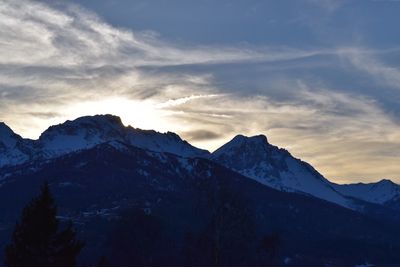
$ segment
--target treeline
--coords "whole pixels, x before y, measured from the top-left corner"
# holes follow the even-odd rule
[[[137,208],[126,210],[120,214],[120,218],[108,238],[101,256],[90,265],[83,266],[114,267],[127,266],[144,267],[175,266],[196,267],[275,266],[279,247],[281,241],[278,235],[262,233],[257,227],[255,215],[249,203],[239,194],[215,180],[211,183],[200,184],[201,192],[198,197],[198,208],[199,222],[183,231],[175,228],[161,216],[152,213],[148,210]],[[54,199],[46,183],[42,188],[40,195],[33,199],[24,209],[19,221],[16,225],[10,243],[5,250],[5,266],[10,267],[54,266],[67,267],[78,266],[77,259],[85,244],[79,239],[71,223],[63,225],[56,218],[57,211]]]
[[[56,266],[65,267],[76,266],[76,258],[85,244],[76,238],[76,234],[72,227],[71,223],[60,230],[60,221],[56,218],[57,210],[54,199],[46,183],[42,188],[40,195],[32,200],[23,210],[20,221],[16,223],[11,242],[5,249],[5,265],[9,267],[51,267]]]

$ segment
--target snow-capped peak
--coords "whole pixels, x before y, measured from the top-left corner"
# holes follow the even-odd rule
[[[268,144],[268,140],[266,136],[264,135],[259,135],[248,137],[241,134],[237,135],[229,142],[231,146],[232,145],[237,144],[235,145],[251,144],[255,145],[264,144]]]
[[[184,157],[206,157],[210,154],[208,151],[197,148],[193,146],[186,141],[181,139],[177,134],[170,132],[164,133],[160,133],[153,130],[144,130],[128,127],[126,137],[127,142],[130,144],[141,148],[158,152],[166,152],[178,155]]]
[[[376,183],[377,185],[386,186],[391,186],[396,185],[394,182],[389,179],[383,179],[381,180]]]
[[[286,164],[278,164],[279,166],[272,166],[271,164],[281,162],[283,158],[289,155],[286,151],[268,143],[266,136],[260,135],[249,137],[242,135],[237,135],[230,141],[212,153],[211,158],[216,161],[221,162],[225,165],[227,165],[236,170],[254,170],[261,166],[260,171],[272,170],[276,167],[283,169],[287,168]]]
[[[375,183],[366,183],[344,184],[343,185],[337,184],[333,184],[334,188],[340,192],[344,195],[360,199],[369,202],[379,204],[384,204],[400,197],[400,186],[390,180],[386,179],[383,179]]]
[[[64,123],[49,127],[40,137],[38,140],[41,148],[46,155],[55,155],[62,154],[81,149],[92,147],[101,143],[113,140],[123,140],[125,133],[125,127],[121,122],[120,118],[112,115],[97,115],[93,116],[85,116],[72,121],[67,121]]]
[[[124,127],[119,117],[111,115],[97,115],[93,116],[89,116],[81,117],[75,120],[71,121],[69,120],[61,124],[55,125],[50,127],[40,136],[39,140],[50,140],[59,135],[76,135],[80,133],[84,132],[89,135],[88,138],[93,138],[93,134],[99,134],[104,136],[104,137],[115,134],[118,135]]]
[[[79,118],[73,121],[67,121],[64,123],[51,127],[43,133],[39,139],[45,154],[63,154],[76,150],[89,148],[101,143],[112,141],[117,141],[153,151],[174,153],[186,157],[203,156],[209,152],[194,147],[175,134],[170,132],[165,133],[161,133],[151,130],[143,130],[134,128],[130,126],[124,126],[120,118],[112,115],[97,115],[95,116],[88,116]]]
[[[211,159],[227,167],[240,173],[261,183],[283,191],[299,192],[312,195],[319,198],[347,207],[352,207],[351,201],[331,187],[330,183],[310,165],[300,160],[293,157],[288,151],[269,144],[267,138],[262,135],[247,137],[239,134],[230,141],[211,154]]]
[[[50,158],[62,155],[79,150],[91,148],[99,144],[109,142],[115,141],[158,152],[164,152],[176,154],[185,157],[205,157],[210,153],[192,146],[177,135],[171,132],[165,133],[161,133],[151,130],[143,130],[134,128],[130,126],[124,126],[120,118],[112,115],[96,115],[82,117],[56,125],[50,127],[42,133],[38,140],[29,140],[29,146],[17,151],[12,148],[19,143],[23,143],[24,139],[13,133],[11,129],[4,124],[0,125],[0,148],[4,150],[5,145],[1,145],[3,142],[7,142],[8,153],[2,153],[0,161],[0,166],[20,164],[33,158]],[[18,160],[14,160],[17,156]]]
[[[22,163],[30,159],[31,155],[30,150],[31,152],[31,140],[24,139],[20,136],[16,134],[4,123],[0,121],[0,167],[6,165],[13,165]]]
[[[21,137],[15,134],[4,122],[0,122],[0,146],[3,146],[7,148],[13,148]]]
[[[277,148],[269,144],[266,135],[258,135],[250,137],[247,137],[243,135],[237,135],[230,141],[212,153],[212,158],[227,157],[235,155],[240,157],[246,153],[246,157],[251,156],[251,158],[265,158],[269,154],[268,151],[273,148]],[[250,163],[249,161],[245,163]]]

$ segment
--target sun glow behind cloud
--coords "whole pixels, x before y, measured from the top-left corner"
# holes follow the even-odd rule
[[[146,100],[140,101],[117,97],[109,97],[111,98],[102,99],[95,101],[88,101],[70,105],[65,112],[71,114],[70,116],[74,118],[77,117],[82,116],[82,114],[92,115],[101,114],[112,114],[120,117],[125,125],[131,125],[137,128],[146,129],[153,129],[164,132],[172,128],[177,125],[171,125],[168,119],[171,112],[165,112],[157,107],[157,104],[151,100]]]
[[[287,148],[295,155],[311,163],[326,176],[337,181],[366,181],[399,177],[400,126],[396,106],[384,105],[391,101],[398,104],[400,84],[397,75],[399,71],[391,60],[399,56],[399,49],[369,49],[364,46],[352,45],[301,47],[240,44],[230,45],[188,45],[167,41],[153,32],[124,29],[112,26],[91,12],[78,6],[65,3],[54,4],[37,1],[6,1],[0,2],[0,120],[4,121],[24,137],[36,138],[48,126],[86,115],[110,113],[121,117],[124,124],[139,128],[176,132],[195,145],[213,150],[237,134],[266,134],[271,143]],[[328,7],[330,0],[321,6],[332,14],[341,6]],[[306,1],[317,5],[318,1]]]
[[[189,124],[180,124],[170,119],[175,114],[179,114],[179,111],[174,111],[164,110],[165,105],[169,106],[171,100],[166,103],[159,103],[152,100],[140,100],[140,101],[122,97],[108,97],[95,100],[80,101],[79,103],[71,103],[62,108],[57,109],[58,113],[51,117],[47,117],[41,118],[39,114],[32,114],[37,117],[32,124],[35,126],[24,132],[24,137],[28,138],[37,139],[43,130],[44,131],[49,125],[61,123],[67,120],[71,120],[85,115],[108,114],[112,114],[120,117],[124,125],[142,129],[152,129],[162,132],[166,132],[175,129],[179,129],[183,131],[188,130]]]
[[[143,100],[136,100],[120,97],[109,97],[96,100],[91,100],[72,104],[66,107],[64,111],[65,114],[69,114],[66,118],[76,118],[84,114],[88,115],[105,114],[112,114],[120,117],[123,123],[140,129],[151,129],[163,132],[175,130],[182,132],[189,131],[192,127],[191,123],[184,120],[180,121],[174,120],[173,117],[185,112],[178,109],[179,110],[171,110],[167,108],[176,107],[197,99],[217,97],[219,95],[192,95],[186,97],[175,99],[170,99],[164,102],[157,102],[153,99]]]

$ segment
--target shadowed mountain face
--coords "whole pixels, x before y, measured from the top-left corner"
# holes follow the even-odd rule
[[[79,229],[81,238],[87,240],[87,246],[82,254],[83,259],[91,259],[111,249],[108,241],[122,211],[132,208],[144,209],[168,222],[168,234],[173,236],[176,253],[180,251],[185,234],[201,231],[210,216],[210,199],[217,188],[224,188],[244,201],[255,218],[255,232],[260,236],[266,233],[276,232],[282,237],[281,257],[290,257],[299,261],[323,261],[334,257],[343,262],[358,263],[366,259],[375,262],[390,262],[397,261],[397,254],[383,249],[388,245],[396,247],[398,232],[392,223],[355,212],[316,198],[298,194],[277,191],[212,162],[201,158],[184,158],[173,154],[154,152],[116,142],[111,142],[98,145],[90,149],[69,154],[52,160],[38,161],[13,169],[8,169],[9,176],[4,180],[0,190],[0,209],[1,243],[5,243],[17,217],[25,204],[38,190],[43,181],[48,180],[58,202],[60,218],[72,220]]]
[[[194,147],[174,133],[161,133],[150,130],[142,130],[124,126],[119,117],[111,115],[96,115],[83,117],[50,127],[36,140],[23,139],[2,122],[0,126],[0,167],[8,167],[30,162],[34,160],[55,158],[66,154],[84,149],[88,149],[102,143],[114,141],[157,152],[166,152],[185,157],[191,158],[198,157],[207,158],[263,184],[282,191],[308,194],[340,205],[352,209],[361,209],[352,199],[354,198],[376,204],[395,203],[399,196],[399,186],[389,181],[369,184],[336,185],[327,180],[310,165],[292,156],[288,151],[269,144],[267,138],[262,135],[250,137],[239,135],[211,154],[207,151]]]
[[[366,183],[347,184],[341,185],[337,184],[333,184],[333,187],[344,195],[360,199],[368,202],[385,205],[395,201],[399,200],[400,194],[400,186],[387,179],[384,179],[380,181],[375,183]]]
[[[397,185],[385,180],[375,184],[336,185],[327,180],[308,164],[291,156],[289,152],[269,144],[265,136],[245,137],[239,135],[212,154],[196,148],[172,133],[163,134],[152,131],[145,131],[123,126],[118,117],[107,115],[81,118],[51,127],[43,133],[38,140],[26,140],[15,134],[4,124],[0,124],[0,159],[3,164],[0,170],[0,238],[1,247],[6,244],[13,226],[23,207],[38,191],[41,184],[47,179],[59,205],[59,219],[72,220],[79,229],[80,236],[88,242],[80,261],[91,262],[102,254],[117,258],[115,243],[110,241],[127,211],[134,209],[143,210],[161,219],[165,233],[168,238],[170,262],[179,266],[182,252],[186,247],[186,236],[208,236],[204,231],[212,221],[219,203],[226,203],[219,197],[228,195],[231,203],[240,203],[240,207],[245,207],[246,220],[252,219],[245,228],[251,228],[254,237],[239,241],[253,248],[242,254],[249,259],[258,259],[260,237],[269,233],[277,233],[281,240],[278,262],[290,257],[293,266],[319,266],[329,262],[336,262],[341,266],[350,266],[367,261],[375,263],[399,263],[399,231],[396,226],[400,220],[394,209],[398,206]],[[228,250],[230,255],[241,254]],[[121,259],[122,266],[128,262]],[[200,251],[206,256],[208,251]]]
[[[266,137],[261,135],[260,136],[246,137],[239,134],[229,142],[211,154],[211,159],[219,163],[248,177],[252,178],[261,183],[282,191],[295,192],[299,192],[312,195],[317,197],[352,209],[354,205],[351,200],[336,191],[326,179],[308,164],[300,160],[293,157],[288,151],[269,144]]]
[[[293,157],[288,151],[269,144],[267,138],[262,135],[250,137],[246,137],[242,135],[238,135],[229,142],[218,149],[210,155],[210,159],[245,176],[253,179],[263,184],[282,191],[302,193],[311,195],[318,198],[326,200],[351,209],[361,209],[356,202],[360,200],[376,204],[385,205],[395,207],[396,203],[400,196],[400,186],[389,180],[382,180],[376,183],[365,184],[361,183],[344,185],[340,185],[330,182],[309,164]]]
[[[0,166],[10,165],[10,164],[14,165],[26,162],[32,157],[33,149],[33,145],[31,141],[23,138],[16,134],[5,124],[1,122],[0,125]]]

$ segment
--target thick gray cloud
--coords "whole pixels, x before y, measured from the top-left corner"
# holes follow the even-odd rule
[[[186,138],[193,141],[207,141],[223,137],[223,135],[215,132],[205,130],[199,129],[201,130],[195,130],[183,133],[181,134]]]
[[[270,142],[287,148],[297,156],[312,163],[324,174],[336,181],[368,181],[383,178],[400,179],[400,106],[400,71],[398,67],[400,53],[397,15],[400,8],[399,3],[387,1],[342,1],[338,0],[266,1],[205,1],[190,2],[174,0],[118,1],[80,1],[75,4],[65,1],[43,1],[5,0],[0,3],[0,118],[23,136],[36,137],[49,125],[79,116],[100,113],[113,113],[122,117],[124,123],[143,128],[177,132],[196,145],[213,150],[237,134],[266,134]],[[372,18],[383,15],[384,19],[377,21]]]

